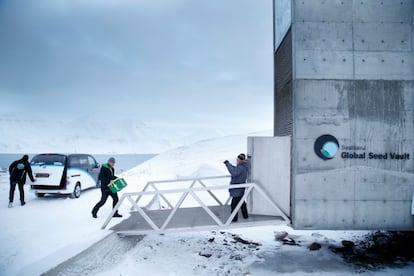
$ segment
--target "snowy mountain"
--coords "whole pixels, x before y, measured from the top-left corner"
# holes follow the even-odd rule
[[[202,139],[207,139],[230,134],[220,130],[193,126],[175,126],[149,125],[136,118],[116,115],[96,115],[85,116],[69,122],[60,121],[53,118],[43,119],[28,114],[16,113],[0,114],[0,153],[26,153],[49,152],[76,152],[99,153],[160,153],[181,146],[188,145]]]

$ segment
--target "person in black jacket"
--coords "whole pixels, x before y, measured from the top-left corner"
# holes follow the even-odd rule
[[[15,161],[11,164],[9,168],[10,180],[9,206],[10,209],[13,205],[14,195],[16,185],[18,185],[20,196],[21,205],[23,206],[26,204],[24,198],[24,185],[26,182],[26,175],[28,174],[32,182],[35,182],[30,165],[28,161],[29,158],[28,155],[24,155],[21,159]]]
[[[99,210],[106,202],[109,196],[111,196],[113,200],[113,208],[115,207],[119,200],[117,193],[114,193],[109,189],[108,184],[113,180],[117,178],[114,174],[114,170],[115,158],[111,157],[108,161],[107,163],[102,164],[98,180],[100,181],[102,194],[101,199],[94,207],[92,211],[92,214],[93,218],[97,218],[97,214]],[[123,217],[117,212],[112,216],[115,217]]]

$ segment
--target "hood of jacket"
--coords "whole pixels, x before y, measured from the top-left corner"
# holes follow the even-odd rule
[[[241,164],[238,165],[241,166],[242,166],[249,170],[250,170],[251,165],[249,161],[245,161]]]

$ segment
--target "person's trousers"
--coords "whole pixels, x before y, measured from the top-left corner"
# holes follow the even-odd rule
[[[16,185],[18,185],[20,195],[20,199],[21,203],[24,203],[24,183],[19,183],[15,181],[11,180],[10,181],[10,189],[9,198],[9,202],[13,202],[14,200],[14,196]]]
[[[231,212],[233,212],[235,208],[236,208],[240,201],[241,201],[242,197],[232,197],[231,206]],[[242,214],[244,218],[248,218],[248,216],[247,205],[245,200],[241,206],[241,208]],[[238,215],[237,213],[233,219],[233,221],[237,221],[238,219]]]
[[[97,214],[97,213],[101,207],[105,204],[109,196],[111,196],[113,200],[113,208],[115,207],[119,200],[117,193],[113,193],[109,190],[101,190],[102,194],[101,199],[94,207],[92,211],[93,214]]]

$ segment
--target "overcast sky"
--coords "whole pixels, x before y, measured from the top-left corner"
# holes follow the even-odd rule
[[[22,111],[40,116],[69,120],[90,114],[116,113],[131,116],[143,121],[170,124],[196,124],[223,127],[243,126],[247,128],[271,128],[273,108],[272,99],[272,0],[32,0],[0,0],[0,112]]]

